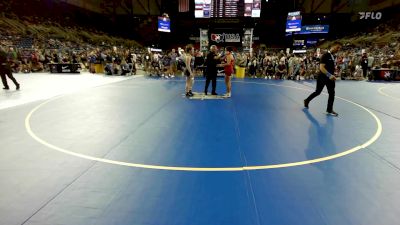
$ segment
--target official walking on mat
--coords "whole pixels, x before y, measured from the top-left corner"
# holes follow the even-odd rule
[[[12,70],[7,58],[7,53],[3,50],[5,49],[0,49],[0,74],[3,86],[4,86],[3,89],[5,90],[9,90],[9,87],[7,81],[6,76],[10,79],[12,80],[15,85],[17,90],[21,89],[20,88],[20,84],[17,81],[13,76],[12,74]]]
[[[334,54],[338,52],[342,48],[342,44],[338,42],[334,42],[331,46],[329,51],[322,55],[320,62],[320,71],[317,80],[316,91],[309,96],[309,97],[304,100],[304,107],[307,108],[309,107],[309,103],[317,96],[321,93],[325,85],[326,85],[329,94],[327,108],[326,113],[329,115],[338,116],[338,113],[333,110],[333,106],[335,95],[335,82],[336,78],[334,74],[335,66],[335,61]]]

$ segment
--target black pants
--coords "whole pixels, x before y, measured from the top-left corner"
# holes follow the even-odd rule
[[[17,86],[19,85],[15,78],[13,77],[12,72],[10,68],[0,68],[0,74],[1,78],[4,88],[9,88],[7,81],[6,76],[10,79],[12,80],[16,87]]]
[[[368,68],[366,67],[364,67],[362,68],[363,72],[363,76],[365,79],[368,75]]]
[[[216,92],[216,82],[217,76],[216,74],[214,75],[207,75],[206,77],[205,92],[206,93],[208,92],[208,88],[211,80],[212,82],[212,92],[210,93],[215,94]]]
[[[317,79],[317,82],[316,91],[309,96],[305,101],[309,102],[314,98],[318,96],[322,91],[325,85],[326,85],[328,92],[329,95],[327,107],[327,112],[332,112],[333,110],[333,106],[335,94],[335,81],[329,79],[326,75],[322,74],[320,74]]]

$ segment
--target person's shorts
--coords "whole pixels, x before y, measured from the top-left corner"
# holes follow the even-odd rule
[[[230,69],[224,69],[225,75],[227,76],[231,76],[233,73],[234,72]]]

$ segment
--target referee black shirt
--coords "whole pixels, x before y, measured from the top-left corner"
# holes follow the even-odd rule
[[[333,55],[329,52],[327,52],[321,56],[320,64],[325,64],[325,68],[330,74],[334,74],[335,66],[335,59]],[[326,76],[326,74],[323,74],[321,70],[320,73]]]
[[[217,72],[217,68],[218,60],[215,59],[216,55],[217,56],[215,52],[210,51],[207,56],[206,62],[207,70],[207,75],[212,76],[216,76]]]
[[[5,69],[9,69],[10,67],[8,63],[7,54],[5,51],[1,50],[0,51],[0,69],[4,70]]]

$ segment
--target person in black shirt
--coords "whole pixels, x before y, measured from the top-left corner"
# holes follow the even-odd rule
[[[217,95],[216,90],[217,69],[217,64],[221,63],[220,62],[220,56],[219,56],[216,54],[217,48],[214,44],[210,47],[210,51],[207,56],[206,63],[206,77],[205,92],[204,90],[205,95],[207,95],[208,89],[210,82],[211,80],[212,82],[212,95]]]
[[[8,61],[7,54],[3,49],[0,49],[0,74],[2,82],[4,87],[2,88],[5,90],[9,90],[9,87],[7,81],[6,76],[11,79],[14,83],[16,87],[17,91],[18,90],[20,89],[20,85],[14,77],[13,78],[12,71],[10,65]]]
[[[368,58],[367,53],[364,52],[361,59],[361,65],[363,73],[363,77],[366,78],[368,73]]]
[[[337,112],[333,111],[333,106],[335,95],[335,82],[336,78],[334,74],[335,66],[335,61],[334,54],[340,50],[342,46],[342,44],[338,42],[334,42],[331,46],[330,51],[322,55],[320,62],[320,72],[317,79],[316,91],[310,95],[307,99],[304,100],[304,107],[308,109],[309,102],[321,93],[326,84],[329,96],[326,113],[329,115],[338,116]]]

